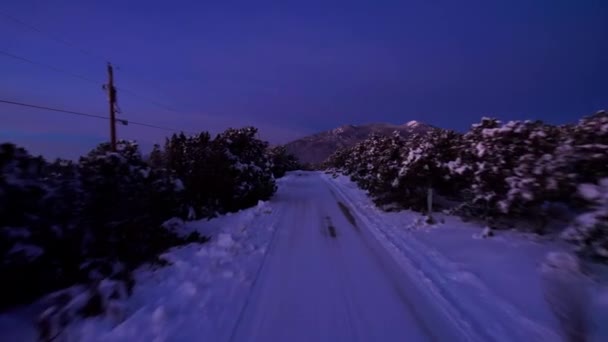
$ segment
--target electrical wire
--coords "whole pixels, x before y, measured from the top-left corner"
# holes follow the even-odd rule
[[[62,44],[68,47],[73,48],[88,56],[104,60],[109,63],[109,59],[91,52],[82,48],[77,45],[49,33],[33,25],[27,23],[21,20],[3,12],[0,12],[0,15],[16,23],[40,34],[54,41]],[[12,53],[0,50],[0,54],[25,62],[35,65],[41,66],[54,71],[61,73],[92,83],[99,84],[100,82],[87,77],[58,68],[51,65],[34,61],[25,57],[19,56]],[[128,94],[142,101],[146,102],[170,112],[178,114],[181,113],[179,111],[170,106],[134,91],[127,88],[119,87],[115,88],[121,91]],[[150,82],[140,77],[135,77],[143,81],[150,86]],[[123,71],[121,66],[117,66],[117,69]],[[165,129],[166,128],[156,127],[153,128]],[[155,89],[160,90],[159,88],[155,87]],[[129,72],[133,76],[133,72]],[[155,125],[147,125],[151,127]]]
[[[56,72],[65,74],[75,78],[81,79],[81,80],[97,84],[101,83],[100,82],[84,76],[67,71],[60,68],[55,67],[51,65],[34,61],[25,57],[19,56],[6,51],[0,50],[0,54],[5,56],[25,62],[35,65],[44,67],[48,69],[52,70]]]
[[[56,72],[65,74],[78,79],[88,82],[96,84],[100,84],[100,82],[87,77],[67,71],[63,69],[55,67],[51,65],[34,61],[25,57],[20,56],[6,51],[0,50],[0,55],[2,55],[18,60],[34,65],[41,66]],[[162,103],[141,95],[129,89],[121,87],[114,87],[117,89],[134,97],[147,102],[170,112],[179,113],[178,111]]]
[[[52,40],[59,43],[77,50],[84,54],[88,55],[88,56],[96,58],[101,59],[107,62],[108,59],[84,49],[75,44],[72,43],[66,40],[51,34],[33,25],[27,23],[4,12],[0,12],[0,15],[18,24],[47,37]]]
[[[24,103],[13,101],[4,100],[0,99],[0,103],[2,103],[20,106],[33,108],[47,110],[56,112],[60,112],[70,114],[83,116],[100,119],[109,120],[109,118],[104,116],[87,113],[73,111],[43,106]]]
[[[109,63],[110,59],[96,54],[82,48],[75,44],[51,34],[33,25],[27,23],[4,12],[0,12],[0,15],[16,23],[40,34],[54,41],[71,48],[75,49],[84,54],[105,61]],[[33,64],[43,66],[55,71],[65,73],[72,76],[89,81],[93,81],[82,76],[71,73],[49,65],[32,61],[26,58],[22,57],[6,52],[0,51],[1,53],[10,57],[24,61]],[[131,90],[117,87],[117,89],[130,94],[138,99],[146,101],[165,110],[177,113],[179,112],[167,105],[139,94]],[[137,78],[150,86],[150,82],[138,76]],[[118,70],[123,71],[123,65],[115,65]],[[127,72],[127,74],[134,76],[134,72]],[[160,90],[158,87],[154,86],[155,89]]]
[[[19,102],[0,99],[0,103],[32,108],[64,113],[69,114],[76,115],[93,118],[106,120],[110,120],[110,118],[105,116],[88,113],[74,111],[50,107]],[[173,128],[156,125],[142,122],[132,121],[120,118],[116,118],[116,120],[124,125],[134,125],[158,129],[169,131],[178,132],[182,132],[190,134],[194,134],[194,133]]]

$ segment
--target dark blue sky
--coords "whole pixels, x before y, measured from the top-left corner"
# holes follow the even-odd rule
[[[102,114],[108,113],[101,85],[105,79],[105,57],[120,67],[116,72],[117,84],[176,109],[174,113],[120,91],[119,98],[124,118],[193,131],[203,130],[220,131],[228,126],[259,125],[262,137],[276,143],[348,123],[387,122],[402,123],[415,119],[446,128],[464,130],[485,114],[505,119],[538,119],[561,124],[608,107],[608,0],[519,0],[309,1],[127,1],[3,0],[0,11],[42,29],[47,36],[27,29],[0,15],[0,50],[49,64],[98,81],[90,83],[0,55],[0,98]],[[0,140],[11,140],[50,157],[75,157],[107,138],[107,122],[0,105]],[[133,126],[119,127],[120,137],[140,140],[145,146],[162,141],[167,132]],[[59,37],[85,50],[88,54],[49,39],[47,35]]]

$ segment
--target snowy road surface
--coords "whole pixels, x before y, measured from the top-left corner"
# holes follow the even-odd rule
[[[282,211],[277,226],[277,232],[271,244],[269,252],[231,340],[240,341],[403,341],[463,340],[459,333],[447,324],[439,312],[435,312],[432,303],[425,301],[426,296],[417,289],[405,273],[369,232],[368,228],[354,218],[350,208],[342,201],[319,173],[300,173],[279,192],[274,202],[281,204]]]

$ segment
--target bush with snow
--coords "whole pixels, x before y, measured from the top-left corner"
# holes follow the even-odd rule
[[[279,149],[269,154],[267,143],[256,138],[257,129],[250,127],[242,129],[229,129],[212,140],[207,132],[186,138],[182,133],[169,138],[163,151],[156,145],[148,160],[144,160],[135,142],[119,141],[116,152],[112,151],[109,144],[101,144],[76,163],[60,160],[50,163],[39,157],[32,157],[25,150],[10,144],[0,145],[0,255],[3,261],[0,265],[0,279],[10,279],[0,294],[0,309],[30,301],[43,294],[77,284],[94,289],[85,306],[96,305],[99,284],[117,282],[129,292],[133,285],[131,271],[143,263],[158,261],[158,255],[170,247],[191,242],[202,242],[207,240],[195,233],[185,236],[180,226],[180,219],[211,216],[214,212],[234,211],[255,205],[261,200],[268,200],[276,190],[273,171],[283,172],[293,166],[290,158]],[[52,320],[62,319],[82,310],[70,311],[75,305],[71,299],[57,305],[42,318],[42,326],[53,326]],[[100,306],[102,311],[111,308],[109,304]],[[273,170],[273,159],[281,163]]]
[[[440,194],[448,196],[454,196],[462,183],[458,177],[449,175],[450,162],[456,158],[461,138],[460,134],[450,131],[434,130],[422,135],[414,135],[404,138],[396,132],[390,136],[373,136],[349,149],[336,151],[325,163],[325,167],[339,170],[347,174],[364,189],[369,191],[377,204],[385,206],[397,204],[403,207],[419,210],[425,210],[428,190],[433,189]]]
[[[4,279],[3,290],[0,294],[0,308],[26,301],[45,292],[47,286],[57,285],[60,274],[53,265],[54,258],[50,260],[47,257],[48,253],[59,252],[65,245],[54,244],[63,233],[63,227],[54,224],[49,219],[53,217],[54,199],[60,195],[55,193],[52,185],[45,182],[47,164],[42,158],[29,155],[26,151],[11,144],[1,144],[0,149],[0,260],[0,279]]]
[[[471,203],[486,208],[485,214],[491,217],[504,216],[530,218],[539,217],[544,218],[546,209],[553,203],[567,203],[576,209],[585,205],[576,198],[576,189],[580,184],[599,181],[602,177],[608,177],[608,127],[608,113],[599,112],[594,115],[584,118],[574,125],[558,126],[547,125],[539,121],[512,121],[504,125],[493,119],[484,119],[465,135],[465,144],[462,149],[461,165],[471,170]]]
[[[284,176],[288,171],[292,171],[300,169],[300,166],[296,158],[291,154],[289,154],[284,146],[274,146],[276,147],[269,148],[267,152],[270,159],[272,163],[272,171],[275,178],[280,178]]]
[[[554,126],[547,125],[539,121],[511,121],[503,125],[496,119],[485,118],[465,134],[459,158],[456,162],[459,168],[464,168],[470,182],[469,201],[472,207],[481,208],[476,212],[488,218],[510,215],[527,217],[538,215],[542,204],[557,197],[558,188],[554,186],[545,169],[541,168],[538,164],[552,159],[560,139],[560,129]]]
[[[407,206],[415,210],[426,210],[429,190],[438,195],[445,196],[452,196],[456,194],[461,183],[458,176],[450,174],[450,162],[456,159],[462,136],[456,132],[444,130],[434,130],[422,135],[413,135],[408,139],[402,152],[401,161],[397,175],[392,183],[392,189],[396,197],[400,195]]]
[[[576,239],[593,241],[584,244],[604,246],[602,224],[591,224],[579,221],[599,221],[603,214],[597,201],[590,204],[577,195],[577,190],[587,183],[600,184],[608,175],[608,113],[601,111],[572,125],[556,126],[537,121],[511,121],[505,124],[496,119],[484,118],[463,135],[445,130],[434,130],[422,135],[402,137],[397,134],[388,137],[374,136],[350,148],[337,150],[324,164],[325,168],[345,173],[363,189],[368,191],[378,205],[393,208],[398,206],[421,211],[426,209],[426,194],[430,188],[446,206],[452,206],[451,212],[485,221],[495,229],[499,223],[511,223],[516,220],[524,220],[534,224],[538,233],[542,233],[556,208],[566,208],[568,212],[580,212],[588,210],[591,204],[591,211],[577,219],[576,227],[590,227]],[[596,248],[595,255],[602,255],[605,250]],[[565,219],[570,214],[562,213]]]
[[[78,168],[82,190],[85,194],[82,212],[77,221],[80,227],[86,227],[86,233],[81,246],[86,260],[96,260],[79,266],[88,272],[91,278],[112,276],[114,264],[123,264],[130,270],[145,261],[150,260],[169,247],[180,243],[181,238],[160,225],[168,218],[184,213],[180,188],[176,185],[178,180],[163,170],[150,168],[143,160],[136,143],[123,141],[118,144],[118,152],[111,152],[109,144],[103,144],[80,159]],[[132,244],[137,240],[137,248]]]
[[[50,164],[40,158],[30,156],[26,151],[9,144],[0,146],[0,255],[3,261],[0,265],[0,279],[11,279],[0,294],[0,308],[26,302],[44,293],[77,283],[85,283],[111,277],[129,282],[129,271],[144,262],[152,260],[161,252],[172,246],[192,241],[202,241],[198,236],[183,238],[161,227],[162,222],[182,211],[181,192],[176,185],[177,179],[162,170],[153,170],[144,163],[135,143],[119,142],[119,152],[111,152],[108,144],[103,144],[75,163],[59,160]]]
[[[204,133],[188,137],[182,134],[174,135],[166,142],[164,151],[156,150],[149,160],[162,160],[161,166],[172,172],[183,181],[185,189],[185,196],[188,207],[193,208],[194,213],[197,218],[212,216],[216,212],[234,211],[255,205],[258,200],[265,200],[274,194],[276,187],[273,175],[273,169],[272,156],[267,153],[267,143],[256,138],[257,130],[251,127],[240,129],[229,129],[212,139],[208,133]]]
[[[272,167],[272,162],[266,151],[268,147],[267,143],[256,138],[257,129],[253,127],[239,129],[229,129],[218,135],[214,141],[216,149],[225,157],[228,163],[228,168],[218,175],[222,184],[227,185],[218,195],[223,211],[235,211],[256,205],[259,200],[267,200],[275,193],[276,187]]]

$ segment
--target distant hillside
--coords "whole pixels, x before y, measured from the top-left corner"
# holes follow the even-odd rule
[[[319,133],[296,140],[286,144],[287,151],[293,154],[303,163],[321,163],[329,156],[339,148],[352,146],[364,140],[373,134],[388,135],[395,131],[399,131],[404,136],[408,134],[426,132],[434,127],[417,121],[411,121],[402,125],[397,125],[382,123],[369,124],[356,126],[354,125],[347,125],[339,127],[335,129]]]

